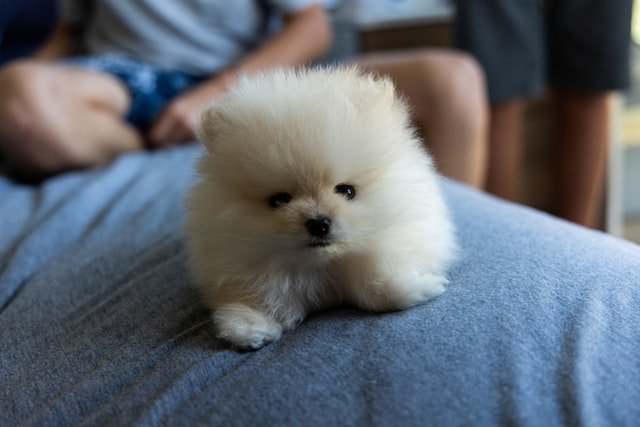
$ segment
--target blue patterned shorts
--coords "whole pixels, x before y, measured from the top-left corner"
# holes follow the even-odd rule
[[[103,72],[114,76],[123,82],[130,92],[132,101],[131,106],[126,116],[127,121],[141,130],[146,130],[152,123],[167,103],[176,96],[205,79],[206,78],[175,70],[164,69],[145,63],[119,56],[107,55],[103,56],[84,56],[67,58],[64,62],[70,66]]]

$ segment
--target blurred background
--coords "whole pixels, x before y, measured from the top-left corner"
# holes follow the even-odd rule
[[[625,95],[624,109],[620,112],[621,116],[621,128],[619,149],[621,153],[622,161],[619,167],[624,170],[619,173],[622,178],[619,185],[620,191],[623,195],[622,204],[622,210],[625,236],[640,243],[640,1],[636,0],[634,4],[634,9],[632,19],[632,85]]]
[[[340,60],[364,53],[422,48],[447,48],[453,46],[453,22],[455,18],[454,2],[446,0],[345,0],[327,2],[331,9],[335,33],[335,43],[328,60]],[[640,115],[640,0],[635,0],[631,29],[632,35],[632,85],[628,90],[615,96],[610,105],[610,119],[613,123],[609,144],[609,152],[602,230],[640,243]],[[550,169],[553,153],[550,135],[554,120],[552,99],[545,95],[527,102],[523,133],[524,145],[524,171],[519,180],[516,201],[543,210],[550,210],[553,179]],[[30,54],[51,32],[57,16],[56,0],[0,0],[0,64]]]
[[[384,51],[425,47],[450,47],[454,46],[453,23],[455,16],[455,9],[452,2],[445,0],[396,0],[378,1],[352,0],[342,4],[336,16],[339,48],[345,49],[346,45],[359,52]],[[631,54],[632,82],[630,89],[613,97],[610,108],[610,119],[613,124],[609,142],[610,146],[602,228],[608,232],[640,243],[640,0],[635,0],[633,5]],[[550,166],[553,160],[552,131],[554,123],[553,102],[550,97],[544,96],[529,101],[525,111],[524,134],[524,170],[518,186],[516,201],[546,211],[550,210],[552,200],[553,180]]]

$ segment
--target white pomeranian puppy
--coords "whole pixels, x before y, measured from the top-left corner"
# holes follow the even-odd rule
[[[398,310],[413,306],[444,292],[446,269],[455,254],[454,229],[442,196],[432,162],[411,125],[408,110],[389,79],[362,74],[356,67],[273,71],[241,79],[222,101],[209,105],[202,117],[199,134],[207,150],[198,163],[201,180],[188,196],[188,237],[193,271],[204,298],[213,311],[213,318],[219,336],[242,348],[256,349],[280,337],[282,332],[297,326],[309,312],[345,302],[372,311]]]

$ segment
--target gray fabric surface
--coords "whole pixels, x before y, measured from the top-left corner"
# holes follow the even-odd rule
[[[215,339],[208,313],[190,285],[184,246],[182,198],[192,178],[192,162],[199,149],[189,146],[165,151],[127,155],[106,169],[63,175],[36,187],[22,186],[0,177],[0,425],[495,425],[635,425],[640,417],[640,247],[562,222],[530,210],[501,202],[457,184],[443,183],[457,223],[463,256],[452,271],[448,292],[426,304],[403,312],[375,315],[345,307],[314,315],[294,331],[256,353],[237,353]]]

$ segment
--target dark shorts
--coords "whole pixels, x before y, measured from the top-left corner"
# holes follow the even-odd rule
[[[457,46],[474,54],[484,68],[487,78],[489,93],[492,102],[506,101],[517,98],[538,95],[548,83],[557,87],[589,93],[623,89],[630,84],[630,23],[632,0],[457,0],[457,12],[455,34]]]
[[[181,93],[204,80],[204,77],[193,75],[176,70],[162,69],[149,64],[117,56],[84,56],[65,59],[65,63],[76,67],[103,72],[116,77],[128,88],[131,96],[131,106],[126,115],[126,121],[143,130],[148,128],[169,101]]]

